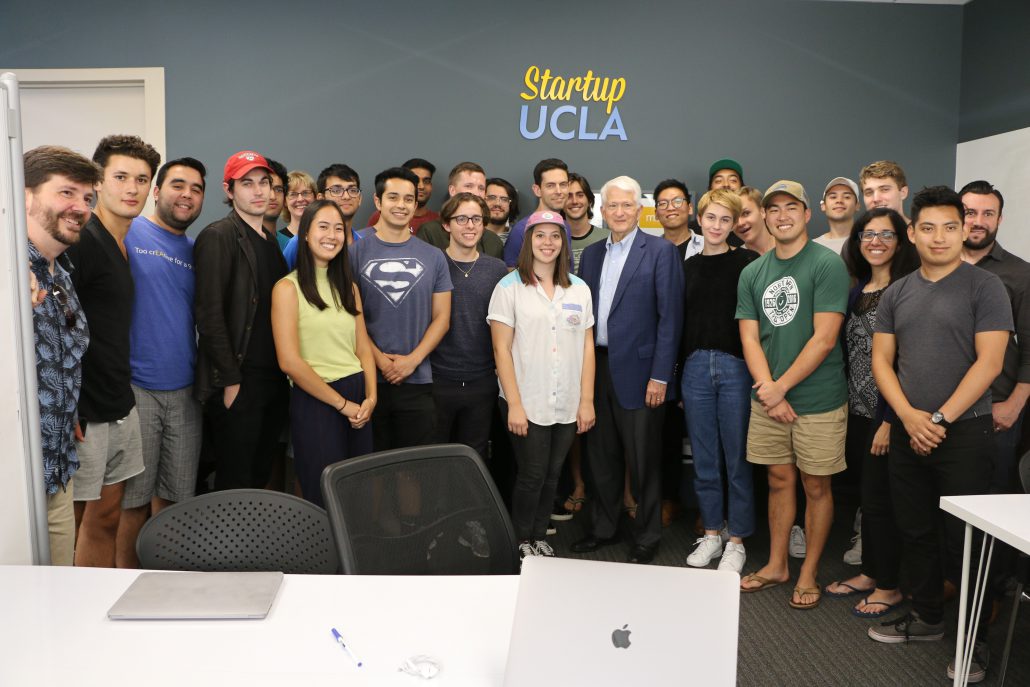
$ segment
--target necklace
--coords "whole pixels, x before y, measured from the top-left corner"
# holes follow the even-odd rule
[[[473,261],[471,266],[466,270],[462,269],[454,259],[445,251],[445,254],[458,271],[461,272],[464,278],[467,278],[478,262],[479,257],[478,253],[475,260]]]

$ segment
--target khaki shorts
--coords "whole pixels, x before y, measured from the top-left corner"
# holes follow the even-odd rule
[[[812,475],[824,476],[836,474],[845,470],[845,443],[847,420],[847,403],[829,412],[798,416],[794,422],[786,424],[773,420],[758,402],[752,399],[747,444],[747,459],[750,463],[765,465],[795,464],[800,471]]]
[[[47,497],[47,511],[51,565],[71,566],[73,561],[74,541],[75,529],[74,525],[73,484],[69,481],[65,490],[59,486],[57,492]]]

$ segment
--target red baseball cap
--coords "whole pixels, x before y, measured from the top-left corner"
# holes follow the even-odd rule
[[[256,152],[248,150],[243,150],[229,157],[224,168],[223,181],[226,182],[241,178],[255,168],[264,168],[272,171],[265,157]]]

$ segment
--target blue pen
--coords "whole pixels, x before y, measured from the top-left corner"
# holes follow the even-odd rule
[[[363,665],[361,661],[357,659],[357,658],[349,648],[336,628],[331,628],[331,631],[336,641],[344,650],[356,664],[358,668]]]

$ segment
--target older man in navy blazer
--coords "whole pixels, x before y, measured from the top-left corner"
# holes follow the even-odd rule
[[[682,327],[683,274],[678,252],[670,242],[639,230],[638,223],[642,208],[640,184],[623,175],[606,183],[601,190],[602,214],[612,234],[608,240],[586,247],[580,260],[580,275],[591,289],[596,317],[596,353],[595,402],[597,425],[587,436],[589,471],[595,494],[591,534],[572,546],[574,552],[589,552],[617,542],[616,529],[621,509],[625,461],[629,466],[631,489],[638,503],[629,562],[648,563],[654,558],[661,535],[661,432],[666,398],[674,393],[673,370]]]

